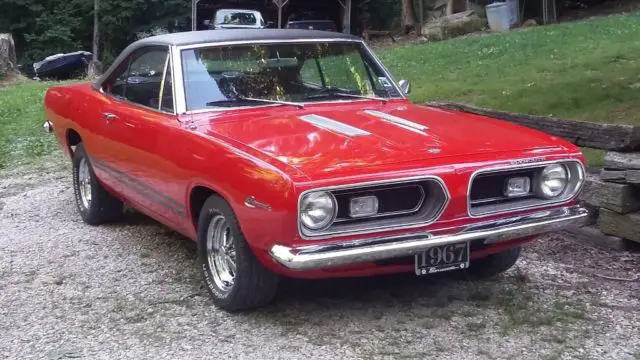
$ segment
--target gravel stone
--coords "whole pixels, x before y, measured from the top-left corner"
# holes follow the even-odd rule
[[[385,359],[408,358],[433,359],[637,359],[640,355],[640,282],[605,279],[599,275],[631,279],[640,274],[640,254],[596,248],[566,236],[550,235],[525,249],[518,266],[496,279],[472,282],[455,273],[419,278],[410,274],[372,278],[305,281],[286,279],[273,306],[245,313],[229,314],[216,309],[208,297],[196,265],[195,244],[144,216],[131,211],[122,223],[94,227],[83,224],[75,209],[68,165],[53,164],[42,168],[19,168],[0,174],[0,228],[0,359],[184,359],[191,358],[278,359]]]

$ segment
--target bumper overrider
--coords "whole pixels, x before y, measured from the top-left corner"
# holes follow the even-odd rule
[[[495,220],[471,225],[455,233],[441,234],[445,232],[452,232],[448,229],[430,232],[419,232],[402,235],[321,244],[296,247],[290,247],[282,245],[273,245],[269,252],[271,256],[275,261],[292,270],[311,270],[343,265],[364,263],[393,258],[415,255],[433,246],[483,239],[485,244],[493,244],[534,235],[538,235],[577,226],[585,226],[589,220],[589,213],[587,209],[579,205],[571,206],[542,211],[530,214]]]

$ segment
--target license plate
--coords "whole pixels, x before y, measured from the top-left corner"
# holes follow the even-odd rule
[[[465,269],[469,267],[469,242],[434,246],[415,256],[415,269],[416,275],[425,275],[448,271]]]

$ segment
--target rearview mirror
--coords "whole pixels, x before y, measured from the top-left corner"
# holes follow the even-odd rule
[[[203,23],[203,25],[208,26],[211,24],[211,20],[204,20]]]
[[[260,67],[265,68],[270,68],[293,67],[297,67],[299,63],[298,58],[274,58],[270,59],[263,59],[258,63]]]
[[[399,84],[400,89],[403,93],[405,95],[409,95],[411,91],[411,86],[410,81],[406,80],[400,80],[398,86]]]

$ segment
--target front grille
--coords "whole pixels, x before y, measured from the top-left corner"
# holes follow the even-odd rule
[[[323,238],[354,233],[383,231],[392,228],[407,228],[424,225],[437,220],[449,201],[449,195],[440,179],[433,177],[419,179],[397,180],[364,184],[357,184],[336,188],[327,189],[335,196],[337,207],[337,213],[335,221],[329,228],[318,231],[311,231],[300,224],[300,231],[303,238],[310,239],[321,237]],[[378,214],[369,217],[359,218],[350,218],[349,213],[350,200],[355,197],[369,196],[374,194],[378,199]],[[315,189],[312,191],[321,191],[324,189]]]
[[[394,217],[398,217],[410,214],[414,214],[419,210],[425,199],[425,184],[411,184],[399,186],[385,186],[360,190],[339,190],[333,192],[338,205],[338,211],[335,223],[348,223],[365,222],[373,218]],[[369,196],[371,195],[376,196],[378,200],[378,214],[369,218],[361,219],[352,219],[349,215],[349,204],[351,199],[355,197]]]
[[[572,199],[579,191],[584,181],[584,170],[582,164],[577,161],[567,161],[561,163],[567,167],[569,175],[568,185],[559,197],[552,199],[547,199],[536,196],[534,190],[539,179],[538,174],[551,163],[521,165],[481,171],[472,176],[468,200],[469,212],[470,216],[482,216],[548,205],[555,203],[565,202]],[[508,179],[514,177],[526,177],[531,180],[532,192],[516,197],[505,197],[504,190]]]
[[[501,173],[483,174],[476,177],[470,193],[470,204],[472,207],[477,206],[483,206],[493,204],[505,203],[513,200],[513,198],[506,197],[504,194],[504,189],[509,178],[516,177],[528,177],[533,185],[535,178],[535,171],[532,169],[527,169],[525,170],[521,170],[509,171]],[[527,194],[519,197],[518,200],[534,196],[534,192],[530,192]]]

